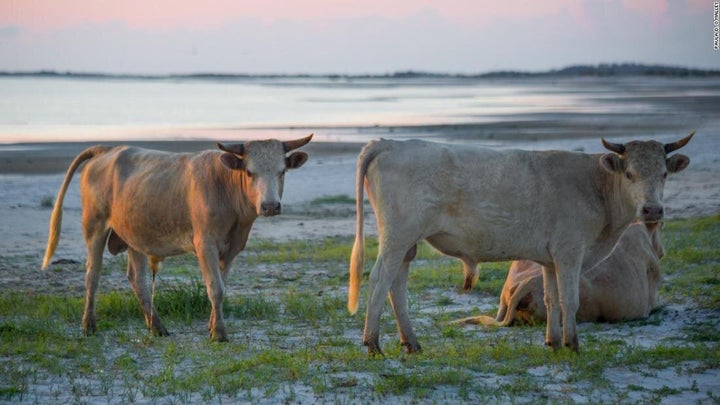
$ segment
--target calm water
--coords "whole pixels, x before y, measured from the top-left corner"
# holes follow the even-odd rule
[[[159,80],[48,78],[0,78],[0,143],[49,141],[154,139],[239,138],[258,129],[268,129],[282,133],[298,127],[316,133],[320,140],[357,140],[356,127],[502,122],[509,119],[552,114],[607,114],[645,112],[654,107],[641,100],[619,104],[612,101],[629,95],[623,82],[592,79],[539,79],[489,80],[453,79],[338,79],[310,78],[214,80]],[[650,92],[655,96],[678,91],[670,80],[671,85],[648,88],[633,86],[633,93]],[[701,91],[702,85],[692,91]]]

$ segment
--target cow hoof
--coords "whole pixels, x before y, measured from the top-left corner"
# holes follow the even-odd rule
[[[368,354],[373,357],[377,355],[380,355],[384,357],[384,355],[380,347],[379,342],[379,338],[375,335],[370,335],[370,338],[363,338],[363,345],[368,348]]]
[[[225,332],[219,333],[221,332],[211,333],[210,340],[212,342],[229,342],[228,336]]]
[[[565,347],[576,353],[579,353],[579,346],[577,342],[573,343],[565,343]]]
[[[557,342],[546,341],[545,344],[547,346],[552,348],[554,350],[552,351],[557,351],[560,349],[561,345]]]
[[[369,357],[380,357],[384,358],[385,356],[381,349],[378,347],[368,347],[368,353]]]
[[[83,334],[86,336],[92,336],[97,334],[97,327],[95,323],[93,322],[83,323]]]
[[[378,356],[385,357],[385,356],[380,347],[378,342],[374,341],[366,341],[362,343],[367,347],[369,357],[373,357]]]
[[[413,344],[406,342],[402,342],[401,345],[404,349],[407,354],[412,354],[419,353],[423,352],[421,347],[418,343]]]
[[[153,333],[153,335],[160,337],[163,337],[170,336],[170,333],[163,327],[159,327],[161,328],[154,328],[152,329]]]

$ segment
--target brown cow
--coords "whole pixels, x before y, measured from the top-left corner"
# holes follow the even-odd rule
[[[578,322],[616,322],[644,318],[659,305],[658,293],[661,286],[660,259],[665,254],[660,238],[660,224],[650,224],[634,223],[624,232],[610,256],[593,267],[582,269],[579,287],[579,296],[580,302],[576,317]],[[543,291],[542,266],[534,262],[526,260],[519,260],[512,263],[500,297],[499,309],[496,317],[480,316],[461,319],[456,323],[507,326],[517,323],[527,323],[542,322],[546,320],[546,310]]]
[[[607,257],[628,225],[639,219],[645,222],[660,222],[664,213],[662,202],[664,183],[667,175],[684,169],[689,163],[689,157],[679,154],[667,156],[690,141],[692,135],[667,145],[654,141],[635,141],[624,144],[602,142],[612,152],[598,155],[564,151],[497,150],[410,140],[403,142],[387,140],[373,141],[364,147],[358,158],[356,183],[357,205],[356,238],[351,256],[348,308],[352,314],[357,310],[361,277],[364,268],[363,195],[366,189],[378,223],[378,257],[371,273],[363,342],[371,354],[381,353],[379,341],[381,312],[388,293],[394,311],[402,344],[409,353],[421,350],[408,315],[407,288],[409,265],[415,256],[417,242],[426,240],[439,251],[462,260],[465,267],[475,267],[478,262],[526,259],[542,264],[547,317],[546,344],[556,349],[564,345],[574,350],[578,348],[575,316],[578,308],[580,269],[592,266]]]
[[[206,151],[195,154],[185,153],[169,153],[124,146],[111,147],[101,146],[90,147],[79,154],[70,165],[58,194],[51,218],[48,244],[42,267],[47,267],[59,241],[64,196],[75,171],[87,161],[81,176],[82,226],[87,249],[86,282],[86,296],[82,330],[87,334],[96,333],[95,297],[102,266],[103,252],[106,245],[113,254],[124,250],[128,252],[127,276],[140,303],[148,327],[157,335],[168,334],[153,306],[147,284],[148,259],[154,272],[158,263],[168,256],[191,253],[197,256],[212,308],[209,324],[211,340],[228,341],[223,318],[222,305],[228,271],[235,256],[244,248],[253,223],[258,216],[272,216],[280,213],[285,171],[303,166],[309,156],[303,152],[287,153],[309,143],[311,136],[285,143],[275,140],[254,141],[230,145],[217,144],[220,151]]]

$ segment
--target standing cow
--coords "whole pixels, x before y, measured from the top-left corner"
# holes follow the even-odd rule
[[[79,154],[70,165],[58,194],[51,217],[48,244],[42,267],[47,267],[59,241],[64,196],[75,171],[86,161],[81,177],[82,227],[87,249],[86,296],[82,330],[87,334],[96,333],[95,297],[102,266],[103,251],[106,245],[113,255],[126,249],[128,253],[127,276],[140,303],[148,327],[157,335],[168,334],[153,306],[147,284],[148,259],[154,272],[162,258],[187,252],[197,256],[212,308],[209,322],[210,338],[215,341],[228,341],[223,318],[222,304],[227,276],[232,260],[244,248],[254,220],[259,216],[280,215],[285,171],[303,166],[309,156],[303,152],[287,153],[309,143],[311,136],[287,142],[274,140],[254,141],[230,145],[216,144],[221,151],[206,151],[195,154],[185,153],[169,153],[124,146],[111,147],[101,146],[90,147]]]
[[[381,353],[379,342],[379,322],[386,295],[390,297],[402,344],[409,353],[421,350],[408,315],[407,286],[409,264],[415,256],[417,243],[425,239],[442,253],[461,259],[465,267],[474,268],[478,262],[524,259],[542,263],[547,319],[546,344],[557,350],[564,344],[574,350],[578,348],[575,317],[579,301],[578,287],[581,268],[592,266],[608,255],[627,226],[633,221],[656,222],[663,218],[662,196],[666,175],[688,167],[689,157],[680,154],[667,156],[691,140],[691,135],[669,145],[651,141],[616,144],[603,141],[603,145],[612,152],[599,155],[562,151],[493,150],[412,140],[403,142],[387,140],[374,141],[365,146],[358,158],[356,185],[357,210],[356,237],[351,257],[348,308],[351,313],[357,312],[359,288],[364,265],[363,198],[364,185],[378,222],[379,253],[371,274],[363,341],[371,354]]]
[[[604,260],[589,268],[583,268],[580,276],[579,291],[579,306],[576,316],[577,322],[616,322],[644,318],[659,305],[659,290],[661,286],[660,260],[665,254],[660,238],[660,223],[644,224],[638,222],[630,225],[621,237],[611,254]],[[532,323],[546,320],[546,309],[543,300],[542,266],[529,260],[519,260],[512,263],[505,283],[502,290],[498,312],[495,318],[484,316],[466,318],[456,321],[461,324],[482,324],[496,326],[509,326],[515,323]]]

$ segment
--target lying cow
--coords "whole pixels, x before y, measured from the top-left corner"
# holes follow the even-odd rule
[[[546,344],[557,350],[562,344],[576,350],[578,346],[575,317],[578,308],[580,269],[596,264],[608,255],[627,226],[633,221],[656,222],[663,218],[662,196],[666,175],[688,167],[689,157],[682,155],[666,156],[689,142],[692,134],[669,145],[651,141],[616,144],[603,141],[603,145],[613,153],[598,155],[561,151],[496,150],[455,145],[446,145],[414,140],[403,142],[387,140],[374,141],[365,146],[358,158],[356,186],[357,202],[356,238],[351,257],[348,308],[351,313],[357,312],[359,290],[364,264],[363,212],[362,206],[364,185],[378,222],[379,253],[371,274],[363,341],[371,354],[381,353],[379,342],[379,322],[386,295],[389,293],[402,343],[409,353],[421,350],[408,315],[407,286],[409,264],[415,256],[417,243],[423,239],[443,253],[461,259],[465,267],[474,268],[478,262],[525,259],[542,264],[547,318]]]
[[[611,255],[601,262],[592,267],[583,269],[580,276],[579,293],[579,306],[576,316],[577,322],[616,322],[644,318],[660,304],[658,295],[661,284],[660,259],[665,254],[660,238],[660,225],[636,223],[629,226],[622,235]],[[546,308],[543,301],[542,265],[526,260],[519,260],[512,263],[505,283],[502,290],[498,312],[495,318],[480,316],[461,319],[457,323],[507,326],[517,323],[530,323],[546,321]]]
[[[196,154],[176,154],[124,146],[111,147],[97,146],[84,150],[71,163],[57,197],[50,221],[49,240],[42,267],[47,267],[59,241],[64,196],[75,171],[86,161],[81,178],[82,226],[87,248],[86,297],[82,328],[87,335],[96,332],[95,297],[102,266],[103,252],[106,245],[112,253],[128,250],[127,276],[140,303],[148,327],[157,335],[168,335],[152,304],[147,282],[148,259],[154,272],[164,257],[186,253],[197,255],[212,309],[209,324],[211,341],[228,341],[223,318],[222,305],[228,271],[235,256],[244,248],[254,220],[259,216],[280,215],[285,171],[303,166],[309,156],[303,152],[287,153],[309,143],[311,136],[286,142],[267,140],[228,145],[218,144],[220,151],[206,151]]]

